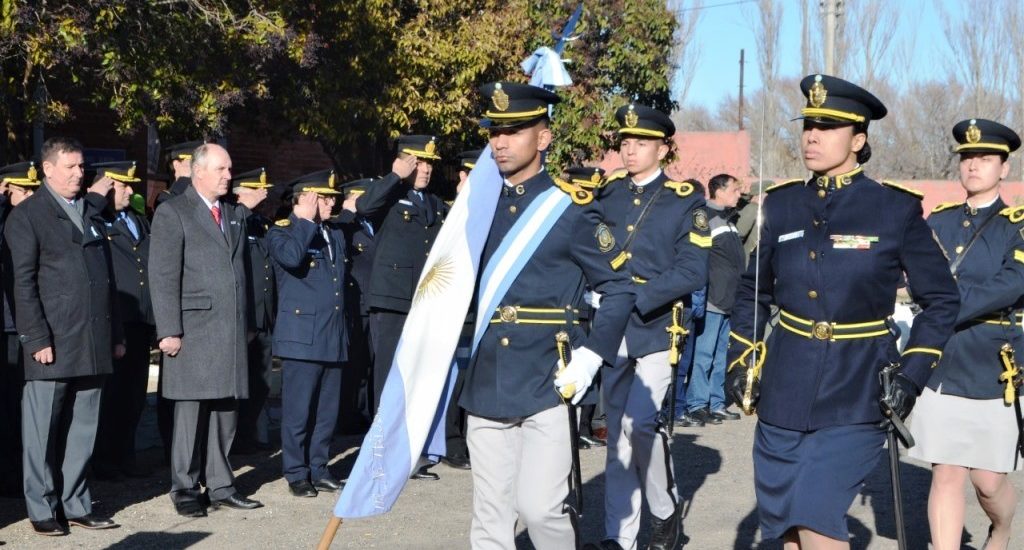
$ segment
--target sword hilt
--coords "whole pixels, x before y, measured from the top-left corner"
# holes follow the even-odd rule
[[[665,329],[669,336],[669,361],[670,365],[677,365],[681,359],[681,352],[680,348],[683,340],[689,333],[682,324],[682,313],[684,309],[684,305],[682,301],[676,301],[672,307],[672,318],[671,325]]]
[[[568,333],[565,331],[560,331],[555,334],[556,347],[560,363],[556,376],[560,375],[567,367],[571,358],[569,344],[570,342]],[[562,387],[559,393],[563,399],[570,399],[575,395],[576,391],[575,383]]]
[[[1021,375],[1019,367],[1015,364],[1014,352],[1013,347],[1008,343],[1004,343],[1001,347],[1000,352],[1000,356],[1004,370],[999,379],[1001,383],[1005,383],[1004,394],[1004,403],[1011,404],[1016,400],[1017,396],[1016,388],[1022,384]]]

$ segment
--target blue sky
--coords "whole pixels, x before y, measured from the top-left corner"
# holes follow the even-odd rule
[[[760,87],[761,77],[758,73],[754,38],[751,23],[756,17],[757,2],[752,0],[704,0],[701,19],[696,29],[695,42],[701,45],[700,57],[685,105],[702,105],[714,109],[722,98],[738,91],[740,49],[746,49],[745,87],[748,92]],[[940,4],[955,17],[960,17],[969,0],[887,0],[896,4],[899,15],[898,32],[899,40],[907,40],[914,36],[913,61],[905,78],[911,82],[929,79],[929,71],[942,70],[942,58],[947,55],[941,20],[936,11],[936,3]],[[798,77],[801,70],[800,42],[801,36],[800,6],[797,0],[778,0],[784,5],[779,65],[782,77]],[[845,0],[846,12],[856,10],[859,0]],[[686,9],[695,5],[694,0],[681,0],[681,8]],[[816,7],[811,15],[821,18]],[[1013,0],[976,0],[981,1],[1017,1]]]

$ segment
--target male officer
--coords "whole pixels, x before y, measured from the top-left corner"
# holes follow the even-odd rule
[[[480,88],[487,107],[481,125],[489,130],[492,154],[504,180],[481,261],[481,295],[494,297],[487,302],[476,304],[477,316],[491,317],[470,360],[460,404],[468,411],[468,446],[473,459],[474,499],[470,540],[472,548],[515,548],[515,524],[522,520],[535,547],[540,550],[574,548],[579,543],[574,513],[565,503],[572,462],[570,432],[562,390],[575,405],[585,393],[603,361],[613,361],[635,298],[626,272],[614,270],[611,262],[619,253],[614,236],[602,220],[602,211],[590,192],[566,182],[553,181],[542,165],[542,155],[552,141],[547,109],[560,99],[552,92],[529,85],[498,82]],[[588,336],[579,325],[578,312],[585,283],[604,295],[601,312],[595,318]],[[562,330],[569,336],[572,357],[557,377],[560,359],[555,335]],[[513,271],[508,250],[534,248],[526,261]]]
[[[480,149],[466,150],[458,155],[459,161],[459,165],[458,176],[459,180],[456,185],[456,195],[460,192],[468,178],[469,174],[474,167],[482,152]]]
[[[267,235],[267,245],[275,266],[280,307],[274,330],[273,347],[275,355],[282,358],[282,459],[284,475],[294,497],[315,497],[318,491],[336,492],[342,485],[328,470],[329,448],[338,414],[341,385],[341,363],[347,359],[344,292],[346,266],[344,233],[330,219],[337,195],[334,171],[329,169],[303,176],[289,183],[293,208],[290,217],[276,222]]]
[[[126,340],[125,357],[113,361],[113,374],[106,379],[101,407],[94,469],[98,477],[112,479],[122,474],[132,477],[143,477],[149,474],[135,462],[135,433],[145,407],[149,373],[150,353],[155,337],[155,327],[148,279],[149,223],[130,206],[134,185],[140,184],[134,160],[93,164],[96,174],[85,198],[103,217],[110,246],[118,303]]]
[[[602,371],[602,385],[608,425],[608,449],[606,461],[605,537],[601,549],[635,549],[641,510],[641,496],[645,497],[652,516],[650,549],[673,550],[679,539],[681,510],[668,449],[667,433],[659,426],[659,412],[672,379],[669,328],[680,326],[684,316],[680,308],[690,307],[690,293],[707,284],[707,263],[711,240],[703,196],[690,184],[670,180],[660,167],[671,150],[675,127],[668,115],[649,107],[632,103],[616,110],[620,152],[627,176],[609,183],[602,191],[600,200],[609,226],[623,249],[613,263],[631,276],[638,297],[614,362]]]
[[[22,499],[21,420],[21,397],[24,374],[21,358],[21,350],[13,317],[11,291],[11,275],[0,266],[0,278],[3,282],[1,305],[3,309],[3,333],[0,337],[0,409],[7,420],[0,423],[0,496]],[[0,251],[4,249],[3,226],[11,210],[33,194],[40,186],[39,173],[34,162],[28,161],[0,167]]]
[[[174,144],[164,150],[168,153],[168,167],[172,173],[173,180],[170,186],[155,197],[154,202],[154,209],[168,199],[183,193],[191,183],[191,160],[194,150],[204,143],[201,139]]]
[[[247,284],[249,325],[248,330],[248,363],[249,397],[239,402],[238,427],[232,452],[238,454],[250,454],[260,450],[267,450],[270,446],[259,440],[257,426],[258,420],[268,395],[272,365],[272,331],[276,310],[276,287],[273,268],[266,244],[266,235],[273,222],[259,212],[258,208],[265,200],[272,184],[268,182],[265,168],[259,168],[233,177],[231,181],[232,192],[237,203],[241,205],[246,227],[247,241],[245,260],[248,274]]]
[[[442,223],[447,207],[442,200],[428,190],[433,167],[432,162],[441,158],[436,154],[437,145],[433,136],[412,135],[398,137],[398,154],[390,174],[375,182],[356,201],[356,213],[368,218],[377,229],[373,273],[366,300],[370,310],[371,335],[374,346],[374,404],[378,403],[424,262]]]
[[[369,312],[366,303],[366,291],[369,285],[375,248],[373,225],[368,219],[356,213],[356,201],[372,183],[372,179],[365,178],[343,184],[340,189],[344,196],[342,208],[334,220],[341,228],[345,235],[346,249],[345,254],[349,264],[345,283],[346,325],[349,334],[348,360],[343,370],[339,417],[339,429],[342,434],[362,434],[368,429],[373,408],[372,368],[373,358],[369,327]]]

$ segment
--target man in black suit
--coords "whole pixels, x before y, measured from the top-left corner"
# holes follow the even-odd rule
[[[120,315],[125,336],[126,355],[113,361],[113,375],[106,379],[101,407],[94,468],[95,475],[101,479],[115,479],[123,474],[129,477],[145,477],[149,473],[135,462],[135,434],[145,406],[149,375],[150,351],[154,342],[154,322],[148,277],[149,221],[130,206],[134,187],[142,182],[136,175],[136,164],[133,160],[92,164],[91,168],[97,173],[84,198],[103,218],[110,247]]]
[[[122,357],[125,352],[118,314],[110,254],[102,217],[78,195],[84,173],[81,144],[70,138],[51,138],[42,145],[41,156],[45,179],[43,188],[11,212],[5,227],[5,259],[13,279],[15,319],[23,352],[26,381],[23,392],[24,488],[29,517],[36,533],[53,536],[67,534],[67,527],[58,520],[62,514],[69,524],[91,529],[116,527],[112,520],[93,515],[86,474],[95,441],[104,376],[112,372],[112,359]]]
[[[258,421],[269,392],[272,363],[272,332],[275,318],[277,297],[274,269],[266,246],[266,234],[274,222],[258,211],[274,184],[268,182],[265,168],[260,168],[233,177],[231,181],[232,192],[238,205],[243,207],[247,237],[245,260],[248,276],[247,284],[248,302],[248,364],[249,398],[239,401],[238,427],[232,453],[242,455],[268,450],[272,447],[258,438]]]
[[[3,309],[3,333],[0,337],[0,417],[7,419],[0,423],[0,497],[19,498],[23,497],[21,427],[21,398],[24,381],[23,364],[21,360],[21,348],[13,318],[11,291],[11,274],[5,272],[0,263],[0,279],[3,283],[3,293],[0,305]],[[5,247],[2,235],[6,219],[12,210],[35,192],[41,183],[35,163],[28,161],[0,167],[0,251]]]

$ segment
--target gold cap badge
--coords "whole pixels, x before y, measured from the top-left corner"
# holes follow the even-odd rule
[[[33,180],[38,180],[38,173],[35,167],[34,162],[30,164],[26,174],[28,179]]]
[[[265,170],[265,168],[261,168],[261,171],[259,179],[260,184],[261,184],[265,185],[267,182],[267,178]]]
[[[333,170],[332,170],[328,179],[328,187],[332,189],[334,189],[335,185],[335,174]]]
[[[127,177],[130,178],[134,178],[136,169],[136,166],[134,162],[133,162],[132,166],[128,169],[127,173]]]
[[[430,141],[426,144],[425,148],[425,152],[429,155],[434,155],[434,154],[436,150],[436,146],[433,136]]]
[[[495,108],[500,111],[504,111],[508,109],[510,99],[508,95],[503,91],[500,83],[496,83],[494,92],[492,95],[492,102]]]
[[[631,128],[636,127],[639,121],[639,117],[635,111],[635,108],[633,104],[630,104],[627,112],[624,117],[624,121],[627,127]]]
[[[981,139],[982,135],[981,131],[976,124],[976,119],[971,119],[970,124],[965,133],[965,137],[968,143],[973,144],[978,143]]]
[[[808,98],[811,105],[816,108],[820,107],[825,103],[827,96],[827,91],[825,87],[822,83],[822,75],[816,75],[814,84],[810,87]]]
[[[601,177],[600,173],[595,170],[590,179],[592,183],[596,184],[600,183],[601,179]]]

